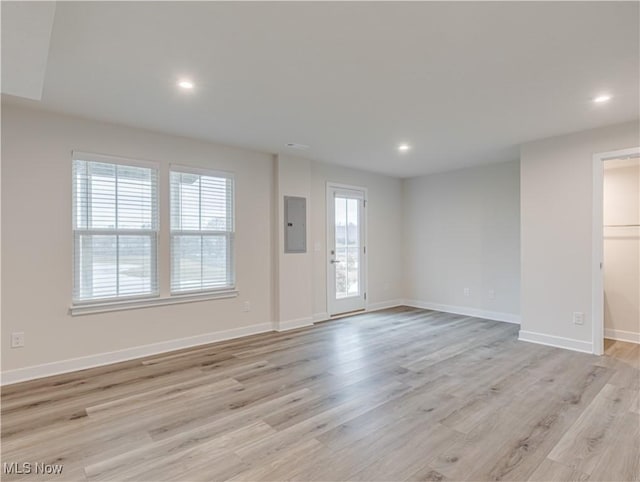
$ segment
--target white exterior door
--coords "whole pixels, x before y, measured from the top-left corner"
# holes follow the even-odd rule
[[[328,239],[327,273],[328,287],[328,310],[330,316],[364,309],[366,301],[366,264],[365,219],[366,193],[365,189],[331,184],[327,184],[327,203],[328,223],[327,227]]]

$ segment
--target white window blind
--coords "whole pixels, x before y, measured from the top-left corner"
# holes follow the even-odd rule
[[[171,275],[171,293],[219,290],[233,288],[235,284],[233,260],[234,238],[234,181],[232,175],[224,173],[203,172],[186,168],[172,167],[170,175]]]
[[[158,296],[157,263],[158,215],[157,169],[109,161],[98,156],[92,160],[88,154],[76,157],[74,153],[73,169],[74,280],[73,297],[74,303],[78,303],[137,297]]]

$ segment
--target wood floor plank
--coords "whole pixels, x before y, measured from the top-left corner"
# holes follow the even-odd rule
[[[326,452],[326,448],[317,440],[313,438],[292,445],[267,462],[256,464],[250,469],[240,473],[230,479],[233,481],[244,481],[248,482],[257,481],[278,481],[295,479],[296,474],[300,471],[302,466],[310,459],[314,459],[319,456],[322,452]]]
[[[575,482],[581,482],[589,480],[589,475],[581,472],[572,467],[567,466],[549,459],[545,459],[538,467],[528,480],[538,482],[560,481]]]
[[[608,383],[597,395],[549,454],[550,459],[575,468],[587,474],[591,474],[608,452],[609,445],[615,443],[618,437],[618,428],[625,415],[632,416],[629,412],[635,395],[635,391],[613,385]],[[625,451],[631,448],[625,446]]]
[[[147,476],[152,472],[158,473],[169,470],[174,471],[177,475],[199,463],[206,464],[207,460],[211,458],[228,454],[257,438],[261,438],[269,434],[274,433],[273,429],[263,422],[256,422],[224,435],[211,437],[203,430],[187,432],[181,436],[142,446],[137,449],[86,467],[85,472],[89,480],[110,480],[115,479]]]
[[[418,472],[427,469],[432,470],[428,464],[463,436],[459,433],[443,425],[429,421],[429,422],[415,424],[412,430],[399,439],[397,443],[388,447],[383,451],[378,453],[375,461],[353,476],[351,480],[375,480],[379,481],[398,480],[405,480]]]
[[[411,416],[393,420],[393,430],[387,430],[384,426],[377,428],[369,428],[369,436],[365,437],[360,436],[354,437],[354,432],[348,432],[349,443],[337,444],[324,444],[329,449],[318,454],[316,460],[307,460],[294,469],[294,480],[322,481],[327,480],[352,480],[361,472],[376,462],[381,455],[402,444],[407,434],[415,430],[416,422]],[[353,426],[357,426],[358,418],[352,420]],[[316,439],[323,440],[324,434]]]
[[[636,481],[640,480],[640,415],[633,413],[623,414],[614,429],[615,437],[615,444],[611,444],[606,447],[604,452],[591,472],[590,480],[597,481],[607,480],[626,481]],[[624,446],[625,450],[619,448]]]
[[[343,318],[284,333],[266,333],[19,384],[2,388],[2,463],[63,463],[61,476],[38,476],[37,480],[289,480],[312,481],[375,480],[639,480],[640,424],[640,345],[607,341],[605,355],[600,357],[517,341],[517,325],[406,307],[395,308]],[[3,480],[32,480],[28,475],[3,474]]]
[[[282,394],[281,396],[266,400],[237,409],[216,411],[206,416],[194,419],[187,419],[181,424],[177,425],[167,416],[167,425],[159,429],[154,427],[149,432],[153,440],[164,440],[195,429],[199,430],[205,427],[209,433],[218,434],[238,429],[251,422],[263,420],[266,414],[284,407],[289,408],[305,402],[313,396],[313,392],[307,388],[302,389]]]
[[[284,449],[294,441],[299,441],[303,439],[313,438],[320,434],[373,408],[405,392],[409,388],[395,381],[378,389],[373,395],[366,397],[360,397],[329,408],[316,415],[267,437],[255,441],[235,452],[243,458],[254,461],[258,459],[266,458],[270,455]]]

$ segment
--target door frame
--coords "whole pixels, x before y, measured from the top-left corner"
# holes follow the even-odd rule
[[[331,214],[331,210],[335,209],[331,192],[334,189],[343,189],[363,192],[364,198],[364,203],[361,222],[363,223],[362,230],[363,235],[362,246],[365,248],[361,260],[361,276],[362,288],[364,295],[364,310],[367,311],[368,301],[368,246],[367,242],[368,236],[368,224],[367,220],[368,202],[368,191],[366,187],[358,186],[335,182],[327,181],[325,194],[326,196],[325,208],[326,206],[325,225],[326,235],[325,264],[326,286],[326,306],[328,317],[341,316],[344,314],[331,314],[330,305],[330,300],[332,289],[332,284],[335,280],[331,280],[329,266],[329,252],[334,240],[331,239],[329,225],[332,218]]]
[[[603,268],[604,246],[603,226],[604,206],[604,161],[633,156],[640,156],[640,146],[619,150],[593,154],[593,210],[592,233],[592,350],[594,355],[602,355],[604,351],[604,279]]]

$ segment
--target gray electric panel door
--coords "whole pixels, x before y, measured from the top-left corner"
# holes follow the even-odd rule
[[[284,228],[285,240],[285,253],[306,253],[306,199],[301,197],[284,196],[284,216],[285,224]]]

